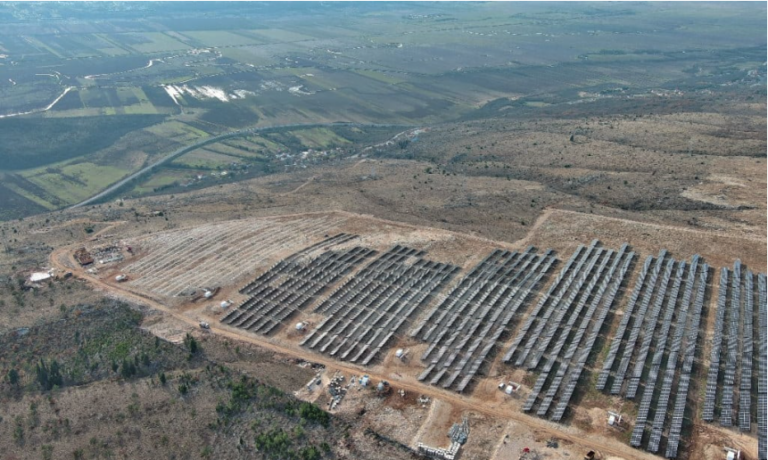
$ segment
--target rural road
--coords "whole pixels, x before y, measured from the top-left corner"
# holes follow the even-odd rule
[[[281,129],[312,128],[338,126],[345,126],[363,128],[414,128],[416,126],[396,124],[373,124],[346,122],[337,122],[334,123],[285,124],[251,128],[233,131],[203,139],[192,144],[180,148],[168,155],[118,181],[104,190],[93,196],[68,208],[73,209],[88,205],[112,193],[131,181],[176,158],[184,154],[201,147],[225,139],[262,132]],[[402,134],[398,133],[393,139]]]
[[[300,358],[312,362],[323,364],[330,371],[338,370],[348,374],[358,375],[362,372],[369,374],[373,379],[385,379],[392,382],[398,388],[439,399],[459,408],[485,414],[505,420],[514,420],[533,430],[582,446],[584,451],[597,450],[604,454],[627,460],[655,460],[659,458],[621,443],[600,436],[590,435],[574,427],[562,429],[557,424],[514,410],[500,408],[496,405],[469,395],[461,395],[434,387],[396,379],[389,375],[374,372],[370,369],[335,360],[300,348],[291,348],[272,342],[268,339],[242,335],[212,322],[210,332],[229,339],[249,343],[275,352]],[[51,253],[50,260],[52,267],[64,271],[71,271],[75,276],[88,282],[95,288],[113,294],[120,299],[149,307],[162,312],[195,330],[199,328],[198,321],[182,313],[153,300],[100,280],[88,274],[74,261],[73,252],[76,245],[70,245],[55,250]]]

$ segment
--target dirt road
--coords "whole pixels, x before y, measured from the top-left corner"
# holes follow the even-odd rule
[[[576,444],[583,447],[585,452],[590,449],[596,449],[607,455],[615,456],[628,460],[644,460],[659,458],[616,441],[580,432],[576,427],[569,427],[567,431],[561,430],[557,424],[516,411],[502,410],[493,405],[468,395],[461,395],[430,386],[403,381],[397,381],[395,385],[406,390],[442,400],[462,409],[473,411],[506,420],[515,420],[533,429]],[[194,329],[199,327],[197,320],[150,299],[128,291],[118,286],[108,284],[88,274],[75,261],[72,256],[74,245],[54,250],[50,256],[51,266],[64,271],[70,271],[76,276],[87,281],[96,288],[109,292],[120,298],[161,311]],[[322,364],[330,371],[338,370],[350,374],[358,374],[365,372],[375,379],[392,379],[389,375],[378,374],[367,369],[336,360],[302,349],[288,348],[271,342],[267,339],[245,336],[215,324],[210,324],[210,331],[222,337],[243,342],[247,342],[275,352]]]

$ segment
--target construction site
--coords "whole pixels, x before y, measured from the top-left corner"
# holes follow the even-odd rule
[[[568,211],[544,212],[526,237],[512,244],[438,229],[408,225],[345,212],[329,212],[215,222],[136,237],[83,244],[59,255],[58,262],[119,295],[138,297],[209,333],[237,337],[325,367],[297,396],[325,404],[331,412],[358,411],[384,404],[402,421],[380,429],[425,457],[442,458],[496,458],[693,458],[697,432],[719,433],[721,439],[709,440],[746,458],[766,459],[766,300],[765,249],[758,241],[703,232],[668,231],[653,224],[639,224],[630,232],[621,220],[590,215],[590,225],[581,225],[585,215]],[[483,427],[483,415],[505,420],[505,424]],[[563,238],[563,220],[578,230]],[[648,235],[667,233],[664,247]],[[728,444],[735,438],[747,440],[738,446]]]

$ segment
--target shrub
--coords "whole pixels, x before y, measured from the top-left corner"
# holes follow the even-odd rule
[[[9,383],[14,386],[18,385],[19,379],[19,374],[17,370],[15,369],[10,369],[7,375],[7,378]]]
[[[276,428],[264,433],[257,435],[255,439],[255,443],[258,450],[267,454],[271,457],[287,457],[291,441],[289,436],[286,432],[279,428]]]
[[[299,415],[304,419],[321,424],[322,426],[327,427],[330,421],[329,414],[313,404],[306,402],[302,402],[299,408]]]
[[[199,345],[197,341],[191,334],[187,333],[184,339],[184,343],[186,347],[187,347],[191,354],[196,354],[199,350],[200,349]]]
[[[122,364],[121,371],[121,375],[124,379],[128,379],[133,376],[137,374],[137,368],[135,364],[130,360],[125,358]]]
[[[300,451],[300,456],[302,460],[317,460],[321,458],[320,452],[315,446],[311,446],[305,448]]]
[[[60,367],[56,360],[51,361],[50,365],[46,365],[42,357],[40,361],[37,365],[36,370],[37,380],[44,391],[50,391],[54,386],[63,387],[63,380],[60,371]]]

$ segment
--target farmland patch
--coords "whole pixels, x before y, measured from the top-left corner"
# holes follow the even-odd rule
[[[4,134],[0,138],[0,161],[4,169],[11,170],[27,169],[92,153],[107,147],[126,134],[159,123],[165,117],[161,115],[143,115],[121,116],[117,115],[111,117],[57,118],[34,119],[30,118],[13,118],[0,120],[0,129]],[[35,132],[37,136],[29,136],[29,132]]]

